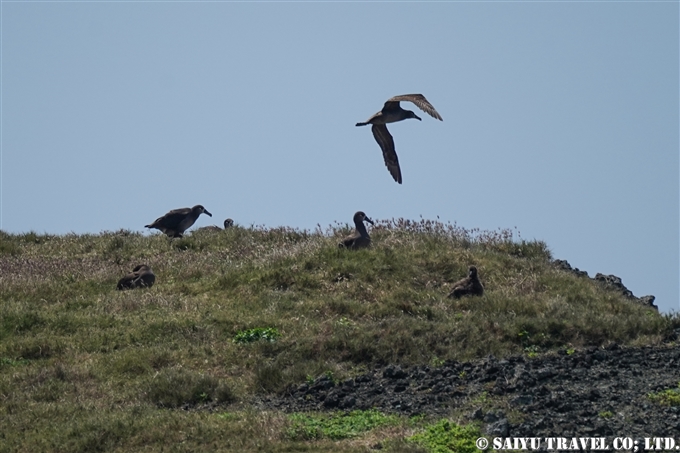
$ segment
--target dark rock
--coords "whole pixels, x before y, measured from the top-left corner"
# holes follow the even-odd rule
[[[383,378],[398,379],[406,378],[408,374],[398,366],[389,365],[383,372]]]
[[[470,414],[470,418],[473,420],[482,420],[483,418],[483,412],[481,408],[477,408]]]
[[[604,348],[586,347],[569,355],[548,354],[528,360],[522,356],[508,357],[502,360],[486,359],[434,368],[424,366],[411,368],[408,372],[396,365],[379,366],[371,372],[335,385],[328,376],[321,376],[312,383],[292,386],[280,395],[263,395],[260,405],[286,411],[347,410],[374,408],[381,411],[410,415],[417,413],[439,417],[448,417],[455,408],[464,408],[485,392],[497,394],[501,405],[472,410],[468,417],[474,420],[484,419],[485,427],[499,436],[520,437],[563,437],[604,436],[649,437],[650,433],[668,433],[680,430],[680,408],[661,406],[649,401],[648,394],[677,387],[680,349],[672,344],[655,347],[633,348],[612,344]],[[522,422],[516,425],[508,424],[506,416],[497,410],[503,403],[522,414]],[[488,383],[488,371],[495,368],[492,391]],[[602,412],[611,412],[612,416],[601,417]],[[466,373],[464,380],[458,376],[464,369]],[[521,392],[512,396],[511,391]]]
[[[486,432],[491,436],[507,437],[509,433],[509,421],[505,418],[501,419],[488,425],[487,426]]]
[[[555,370],[551,368],[546,368],[539,370],[536,374],[536,379],[540,381],[543,380],[547,379],[556,375],[557,374]]]
[[[328,409],[330,409],[334,408],[338,406],[340,401],[340,396],[335,392],[330,392],[325,398],[323,402],[323,406]]]
[[[626,297],[630,298],[634,298],[633,293],[624,286],[621,279],[614,275],[606,275],[599,273],[597,273],[594,278],[594,280],[600,282],[604,286],[622,293]]]
[[[650,295],[639,298],[635,297],[634,294],[623,285],[621,278],[614,275],[607,275],[598,273],[591,279],[599,283],[604,287],[620,293],[632,301],[653,309],[658,311],[658,307],[654,304],[655,296]],[[589,278],[588,273],[572,267],[566,260],[554,260],[553,265],[557,268],[566,272],[569,272],[580,277],[584,277]]]
[[[565,260],[554,260],[553,263],[558,269],[568,272],[570,272],[579,277],[588,277],[588,273],[584,271],[580,271],[578,268],[574,268]]]
[[[314,391],[325,390],[329,389],[335,386],[333,380],[329,377],[324,375],[317,378],[312,385],[310,390]]]
[[[638,303],[643,304],[641,305],[646,306],[655,309],[657,312],[659,307],[654,304],[655,298],[655,296],[651,295],[646,295],[648,296],[643,296],[639,298],[638,299]]]
[[[495,422],[500,419],[499,418],[496,413],[491,412],[489,412],[484,416],[483,421],[487,423],[491,423]]]
[[[607,358],[607,354],[605,351],[601,350],[596,352],[592,355],[592,359],[600,361],[606,358]]]
[[[350,409],[354,407],[356,403],[356,399],[354,396],[350,395],[341,400],[338,407],[341,409]]]
[[[517,405],[527,405],[532,404],[534,399],[532,395],[520,395],[512,400],[510,404]]]

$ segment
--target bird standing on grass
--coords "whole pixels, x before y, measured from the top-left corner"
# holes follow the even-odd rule
[[[151,287],[155,281],[155,275],[149,266],[143,264],[135,267],[132,272],[128,274],[120,280],[117,285],[118,290],[130,289],[147,287]]]
[[[453,284],[453,288],[448,297],[451,297],[457,299],[465,295],[471,295],[482,296],[484,292],[483,286],[478,276],[478,272],[476,266],[469,266],[469,276]]]
[[[339,247],[354,250],[370,246],[371,240],[369,235],[363,222],[365,221],[374,224],[372,220],[366,216],[366,215],[363,211],[359,211],[354,214],[353,220],[355,224],[355,232],[339,243]]]
[[[146,228],[154,228],[161,231],[170,237],[182,237],[184,232],[193,225],[199,216],[204,213],[212,217],[212,214],[205,209],[202,205],[197,205],[192,208],[183,208],[170,211],[163,216],[158,218],[151,225],[145,225]]]
[[[400,105],[400,101],[408,101],[413,103],[419,108],[433,117],[443,121],[440,115],[422,94],[407,94],[393,97],[386,101],[381,111],[375,114],[365,122],[356,123],[356,126],[372,125],[372,131],[375,139],[381,148],[383,155],[385,164],[395,181],[402,184],[402,177],[393,139],[385,124],[401,121],[410,118],[421,120],[413,111],[403,109]]]

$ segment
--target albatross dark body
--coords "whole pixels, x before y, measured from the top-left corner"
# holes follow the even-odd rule
[[[469,266],[469,273],[467,277],[453,284],[453,288],[449,296],[456,299],[466,295],[482,296],[484,292],[483,286],[478,276],[478,272],[476,266]]]
[[[149,266],[145,265],[139,265],[134,268],[132,272],[120,279],[117,285],[117,289],[119,290],[150,287],[155,283],[155,275]]]
[[[151,225],[145,225],[146,228],[154,228],[161,231],[170,237],[182,237],[184,232],[193,225],[199,216],[204,213],[210,216],[213,216],[201,205],[197,205],[192,208],[183,208],[170,211],[163,216],[158,218]]]
[[[371,240],[367,230],[363,222],[365,221],[373,224],[372,220],[366,216],[365,212],[359,211],[352,217],[355,224],[355,232],[339,243],[339,247],[354,250],[369,247],[371,243]]]
[[[365,122],[358,122],[356,126],[372,125],[372,132],[376,141],[382,149],[385,164],[394,180],[400,184],[402,183],[402,178],[398,158],[395,149],[393,138],[385,125],[411,118],[422,120],[412,111],[403,109],[400,105],[400,101],[407,101],[411,102],[434,118],[442,120],[440,115],[422,94],[409,94],[394,97],[385,102],[383,109],[375,114]]]

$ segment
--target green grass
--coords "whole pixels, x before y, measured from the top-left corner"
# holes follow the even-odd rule
[[[460,426],[447,420],[441,420],[433,425],[426,426],[424,430],[408,438],[408,440],[424,446],[428,452],[435,453],[475,453],[480,451],[474,442],[483,435],[477,426],[472,425]]]
[[[269,327],[265,328],[260,327],[256,328],[248,329],[238,332],[235,336],[233,340],[236,343],[249,343],[260,340],[265,340],[270,342],[274,342],[277,338],[281,336],[277,329]]]
[[[362,411],[358,410],[347,413],[313,414],[290,414],[291,425],[288,431],[288,436],[293,439],[313,440],[323,438],[337,440],[357,437],[363,433],[384,425],[396,425],[400,419],[393,415],[386,415],[375,410]]]
[[[680,381],[676,388],[668,389],[654,393],[649,394],[648,397],[651,401],[659,405],[676,407],[680,406]]]
[[[371,249],[353,252],[337,248],[338,240],[351,231],[346,224],[308,232],[285,228],[233,228],[219,233],[201,232],[177,240],[125,231],[86,235],[0,234],[0,451],[274,451],[367,451],[369,440],[384,443],[386,451],[416,451],[423,448],[404,440],[409,434],[405,428],[381,427],[354,438],[306,440],[287,437],[291,421],[284,414],[252,412],[249,402],[260,394],[280,391],[325,373],[340,381],[384,363],[410,365],[516,354],[534,354],[613,342],[626,345],[654,344],[680,325],[678,315],[657,315],[592,282],[552,268],[549,248],[543,242],[522,240],[510,231],[483,232],[425,220],[415,222],[400,220],[376,222]],[[447,299],[451,284],[466,275],[469,264],[477,265],[486,290],[483,298]],[[116,282],[137,264],[149,264],[158,278],[152,289],[116,291]],[[228,407],[234,417],[219,418],[204,408]]]

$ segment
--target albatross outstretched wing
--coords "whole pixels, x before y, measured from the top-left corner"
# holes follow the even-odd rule
[[[421,94],[409,94],[405,95],[401,95],[390,98],[384,105],[384,109],[391,109],[398,108],[398,103],[401,101],[408,101],[413,103],[420,109],[436,119],[443,121],[442,117],[439,114],[426,98]]]
[[[401,184],[402,182],[402,177],[393,139],[387,128],[384,124],[371,125],[373,134],[383,153],[384,160],[385,164],[395,181]]]

